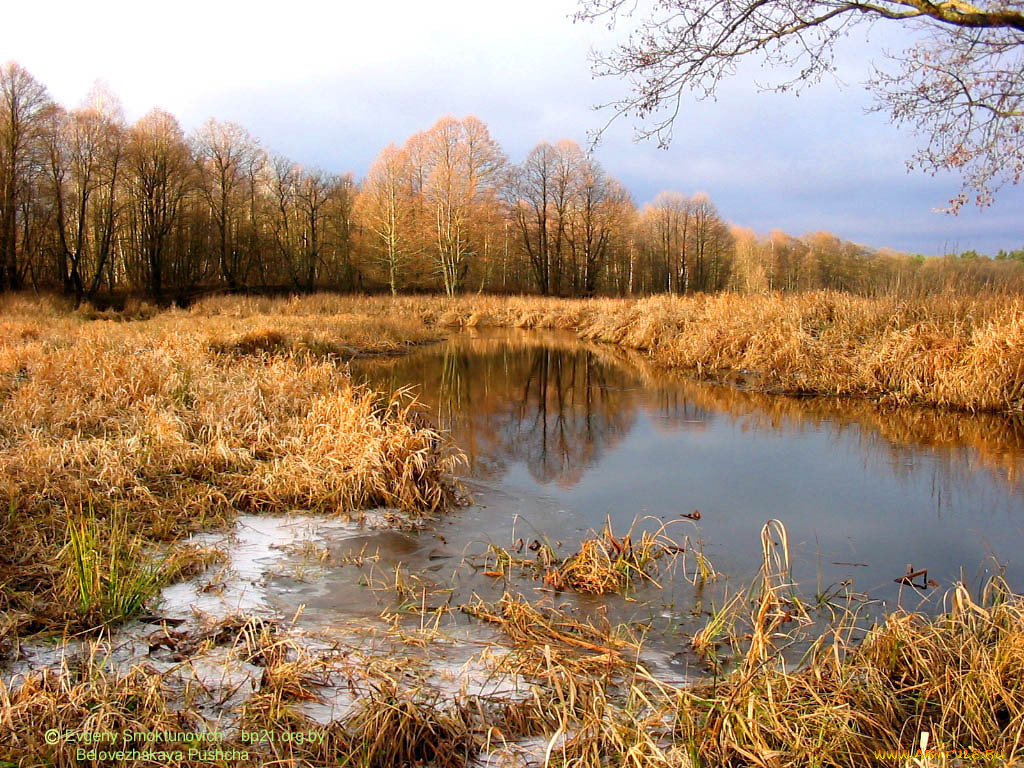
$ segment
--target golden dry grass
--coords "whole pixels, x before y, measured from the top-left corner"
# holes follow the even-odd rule
[[[765,557],[761,575],[746,597],[737,597],[725,608],[728,640],[739,652],[730,674],[680,687],[659,681],[642,665],[640,649],[624,639],[620,628],[597,629],[555,611],[540,612],[519,598],[507,595],[497,606],[472,605],[473,614],[504,627],[516,648],[505,660],[507,668],[541,682],[542,711],[554,749],[553,766],[762,766],[766,768],[808,766],[852,768],[873,765],[940,768],[968,764],[992,766],[1018,765],[1024,757],[1024,598],[1010,594],[1000,581],[992,581],[976,599],[960,584],[947,594],[946,613],[934,618],[899,610],[869,629],[862,626],[854,606],[836,607],[824,632],[812,623],[789,583],[785,528],[773,520],[762,534]],[[797,666],[787,649],[810,633],[819,633]],[[925,733],[931,754],[900,758],[917,750]],[[708,621],[722,623],[722,615]]]
[[[672,739],[688,745],[705,765],[816,765],[843,766],[904,763],[878,759],[880,750],[916,750],[921,733],[929,732],[931,749],[991,751],[988,760],[974,760],[975,765],[1011,765],[1024,746],[1024,605],[1020,598],[1000,599],[984,606],[973,601],[962,586],[950,592],[951,612],[934,620],[906,612],[892,613],[859,644],[845,640],[841,619],[834,635],[822,636],[808,660],[797,671],[788,670],[780,654],[753,644],[743,665],[725,681],[677,690],[676,720],[672,729]],[[952,754],[934,759],[929,765],[956,765]]]
[[[625,595],[647,584],[662,588],[658,581],[659,563],[664,557],[671,566],[678,556],[682,556],[684,573],[688,554],[697,561],[697,570],[701,572],[702,552],[690,547],[688,539],[678,542],[666,533],[671,525],[651,517],[636,517],[626,532],[616,535],[609,518],[600,534],[593,532],[581,541],[578,551],[562,559],[550,543],[534,539],[528,544],[520,537],[513,552],[491,542],[486,556],[483,575],[493,578],[511,579],[517,572],[525,573],[557,591],[570,590],[583,594],[595,595],[620,594]]]
[[[915,403],[971,411],[1020,412],[1024,407],[1024,305],[1017,297],[942,295],[927,299],[865,298],[834,291],[818,291],[803,294],[659,296],[637,299],[570,299],[492,296],[371,298],[316,295],[286,300],[214,298],[199,302],[190,312],[208,317],[256,317],[270,313],[302,317],[353,312],[384,318],[399,318],[428,327],[511,327],[570,330],[584,338],[647,352],[656,363],[704,377],[727,378],[742,376],[749,385],[768,391],[865,397],[897,404]]]
[[[1018,766],[1024,747],[1024,604],[994,582],[982,597],[974,598],[960,585],[949,592],[946,614],[933,618],[897,611],[854,642],[855,615],[842,610],[797,668],[781,652],[797,632],[783,629],[772,612],[788,604],[782,583],[766,577],[761,593],[741,602],[750,622],[736,632],[759,636],[729,674],[683,687],[659,681],[643,664],[640,639],[627,628],[586,624],[554,608],[539,609],[521,596],[507,595],[497,604],[474,603],[464,610],[505,630],[509,652],[491,658],[493,675],[510,674],[530,682],[529,697],[487,707],[438,695],[413,662],[399,657],[361,665],[359,674],[371,687],[343,719],[324,726],[307,719],[295,706],[315,695],[331,663],[315,657],[280,627],[256,620],[232,623],[211,633],[210,642],[232,645],[240,658],[263,669],[258,690],[235,713],[247,729],[318,734],[304,744],[264,744],[255,751],[230,730],[220,747],[250,750],[250,763],[292,767],[346,764],[366,768],[420,764],[460,768],[490,747],[538,736],[548,766],[731,766],[854,768],[871,765],[942,768],[964,765]],[[181,710],[168,674],[142,665],[118,675],[94,655],[59,675],[35,674],[15,690],[0,688],[0,758],[19,764],[79,765],[69,747],[43,741],[45,730],[195,732],[203,726],[189,709]],[[883,756],[891,750],[915,751],[926,732],[930,749],[947,751],[911,759]],[[953,753],[975,754],[969,761],[957,761]],[[228,760],[204,764],[239,764]]]
[[[376,503],[430,513],[451,500],[450,459],[406,399],[384,400],[349,383],[341,360],[367,351],[388,352],[434,336],[433,327],[471,325],[559,328],[647,353],[653,362],[707,376],[746,375],[765,389],[871,398],[970,410],[1019,411],[1022,394],[1021,326],[1017,299],[945,299],[911,304],[817,292],[801,296],[658,298],[637,301],[464,298],[367,299],[315,296],[291,300],[208,299],[187,312],[137,307],[121,316],[67,312],[58,302],[6,296],[0,303],[0,501],[6,547],[0,555],[0,630],[11,634],[99,620],[83,614],[69,579],[70,525],[87,517],[125,529],[124,547],[151,543],[229,519],[235,511],[299,508],[348,513]],[[786,593],[784,563],[766,548],[764,583],[712,618],[722,624],[694,637],[709,655],[718,636],[745,650],[727,676],[681,688],[658,681],[642,666],[638,638],[622,629],[589,625],[508,594],[498,605],[474,604],[465,610],[505,629],[512,647],[506,664],[535,683],[531,701],[496,718],[397,684],[402,675],[382,673],[375,693],[345,722],[316,727],[292,706],[311,694],[321,665],[262,625],[248,628],[243,653],[264,667],[262,688],[239,715],[254,727],[321,730],[325,740],[263,756],[279,765],[461,765],[494,741],[544,734],[550,766],[796,766],[957,765],[949,754],[911,760],[878,757],[881,750],[913,750],[927,732],[930,748],[984,752],[971,765],[1018,765],[1024,750],[1024,601],[995,583],[980,597],[957,585],[939,618],[894,612],[857,641],[856,614],[839,612],[797,668],[783,652],[800,630],[798,602]],[[0,687],[0,758],[19,764],[75,765],[68,751],[40,740],[46,728],[191,730],[200,727],[187,709],[181,712],[163,674],[141,666],[123,676],[90,661],[63,675],[35,675],[14,691]],[[915,422],[898,427],[916,435]]]
[[[792,393],[864,396],[900,404],[913,403],[975,411],[1020,411],[1024,404],[1024,305],[1014,297],[965,298],[946,296],[914,301],[865,298],[834,292],[815,292],[806,294],[754,296],[728,294],[688,297],[659,296],[638,300],[458,299],[420,311],[428,320],[442,324],[570,329],[585,338],[645,351],[658,363],[702,376],[721,377],[741,376],[758,388]]]
[[[650,583],[656,585],[655,562],[666,554],[672,557],[686,550],[666,534],[666,525],[660,524],[654,533],[642,529],[637,536],[637,527],[641,520],[635,519],[627,532],[616,537],[609,519],[601,534],[588,537],[582,541],[578,552],[545,570],[544,582],[556,589],[568,588],[586,594],[626,593],[633,584]]]
[[[351,383],[343,359],[356,354],[394,352],[434,337],[419,324],[349,313],[316,318],[207,316],[174,310],[140,321],[91,320],[48,302],[8,296],[0,306],[0,517],[4,540],[16,544],[0,552],[0,609],[6,621],[30,630],[96,621],[97,616],[82,616],[68,569],[69,522],[83,514],[119,531],[125,552],[226,521],[238,511],[268,512],[301,509],[336,515],[382,505],[426,515],[442,509],[452,500],[454,459],[438,433],[427,427],[415,402],[402,394],[383,397]],[[110,535],[93,536],[98,547],[108,549]],[[98,584],[109,574],[95,574]]]

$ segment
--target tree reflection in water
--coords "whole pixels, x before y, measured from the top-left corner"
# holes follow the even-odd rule
[[[703,430],[715,419],[728,418],[743,431],[826,430],[838,434],[855,430],[861,451],[886,457],[894,474],[906,474],[916,452],[927,448],[935,458],[937,475],[944,485],[961,479],[964,472],[980,463],[1001,482],[1016,485],[1021,481],[1024,452],[1024,423],[1018,418],[954,413],[922,408],[886,408],[870,402],[833,398],[804,399],[749,392],[735,386],[714,385],[667,374],[651,365],[642,354],[585,342],[568,333],[507,330],[458,332],[448,341],[408,356],[360,363],[353,372],[379,390],[394,390],[411,385],[431,416],[466,455],[473,477],[499,480],[513,464],[522,463],[537,482],[571,487],[629,434],[640,412],[648,413],[658,431]]]
[[[568,333],[507,330],[459,331],[448,340],[405,357],[359,362],[353,374],[380,391],[412,386],[432,419],[449,432],[453,443],[467,455],[477,504],[446,517],[444,535],[455,551],[472,550],[486,540],[510,548],[521,534],[519,524],[572,549],[586,530],[600,530],[606,519],[624,531],[638,515],[654,526],[673,520],[674,532],[700,540],[718,571],[745,585],[762,562],[757,532],[769,517],[784,520],[793,543],[794,578],[807,586],[851,583],[884,600],[899,597],[895,580],[909,562],[930,568],[942,584],[988,569],[990,553],[1010,554],[999,542],[1020,541],[1024,516],[1024,430],[1020,419],[956,413],[835,398],[797,398],[746,391],[740,386],[697,381],[659,370],[641,353],[583,341]],[[657,597],[675,609],[702,599],[684,579]],[[1006,577],[1019,584],[1024,572],[1017,561],[1005,567]],[[704,512],[699,523],[679,517],[697,507]]]
[[[611,448],[629,432],[640,404],[634,379],[627,370],[599,357],[591,347],[566,339],[564,344],[542,344],[459,335],[440,350],[362,367],[361,371],[374,387],[392,389],[413,384],[418,398],[428,407],[440,427],[450,432],[453,442],[466,453],[474,477],[499,478],[512,462],[522,462],[536,481],[571,486]]]

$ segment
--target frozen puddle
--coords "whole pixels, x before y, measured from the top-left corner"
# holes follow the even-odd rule
[[[366,530],[359,523],[300,515],[279,516],[243,515],[236,522],[234,532],[227,538],[206,534],[192,538],[194,543],[222,547],[228,554],[228,562],[222,566],[212,568],[192,579],[171,585],[162,591],[158,611],[160,616],[171,619],[218,621],[233,615],[267,615],[274,612],[268,601],[267,577],[287,563],[296,559],[296,545],[352,538]]]
[[[308,566],[309,550],[371,531],[391,510],[375,510],[376,515],[361,523],[297,514],[284,516],[240,515],[231,534],[199,534],[186,543],[219,548],[227,559],[192,578],[164,588],[152,606],[154,610],[148,618],[127,623],[111,636],[88,640],[75,639],[22,643],[15,658],[0,668],[0,688],[16,689],[30,674],[59,673],[88,661],[119,678],[140,665],[163,676],[171,688],[180,692],[180,706],[199,713],[209,721],[233,721],[233,714],[260,686],[263,669],[243,659],[236,642],[205,649],[195,647],[208,630],[233,617],[254,616],[273,617],[276,612],[270,602],[269,578],[290,568]],[[321,688],[326,701],[340,704],[345,695],[328,685]],[[328,707],[328,721],[346,713],[347,706]],[[307,637],[306,642],[315,647],[316,641]]]
[[[509,742],[485,751],[470,761],[469,768],[537,768],[549,764],[550,757],[557,756],[559,747],[564,743],[564,736],[557,735],[553,740],[541,737]]]
[[[535,684],[502,666],[507,651],[486,626],[454,627],[454,634],[434,634],[424,646],[409,646],[383,626],[371,629],[365,622],[348,625],[339,622],[310,633],[288,622],[289,616],[281,616],[281,579],[299,570],[316,580],[321,558],[334,544],[394,526],[396,517],[392,510],[376,510],[360,523],[298,514],[283,516],[241,515],[230,534],[200,534],[187,543],[220,549],[226,559],[194,577],[164,588],[147,616],[101,638],[21,644],[17,658],[0,671],[0,689],[15,690],[28,676],[48,673],[66,675],[82,664],[91,664],[118,678],[140,668],[161,678],[175,708],[197,714],[206,727],[234,730],[245,703],[264,686],[266,669],[244,640],[245,621],[271,620],[266,624],[291,646],[290,658],[309,660],[307,686],[313,698],[292,704],[296,713],[322,725],[349,720],[374,694],[383,673],[402,693],[431,708],[468,707],[484,722],[507,706],[533,697]],[[537,743],[497,743],[475,764],[491,766],[535,765]]]

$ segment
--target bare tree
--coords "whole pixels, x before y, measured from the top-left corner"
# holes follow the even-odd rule
[[[118,178],[124,150],[124,129],[118,104],[101,88],[95,88],[83,106],[69,112],[59,108],[49,109],[43,139],[45,169],[51,213],[51,244],[45,251],[52,253],[57,279],[65,292],[73,296],[77,307],[85,297],[95,295],[111,256],[115,222],[119,209],[116,202]]]
[[[691,200],[693,224],[692,228],[693,276],[691,284],[692,290],[710,292],[722,290],[727,284],[731,267],[733,244],[728,227],[706,193],[698,193]]]
[[[449,116],[441,119],[421,138],[413,137],[417,152],[426,167],[423,177],[423,196],[432,218],[438,270],[446,294],[452,295],[461,290],[468,268],[468,260],[478,249],[478,244],[473,241],[472,222],[481,205],[490,197],[496,196],[505,160],[499,146],[490,136],[487,128],[479,119],[469,116],[461,120]]]
[[[194,188],[193,161],[179,124],[173,116],[161,110],[153,110],[133,125],[127,152],[127,182],[131,198],[135,233],[134,242],[137,256],[136,271],[153,298],[161,298],[165,287],[167,247],[174,229],[178,223],[183,201]]]
[[[545,295],[561,293],[566,250],[569,245],[568,231],[571,216],[575,208],[581,173],[586,164],[586,158],[577,143],[563,139],[555,145],[545,142],[539,143],[529,154],[523,164],[513,171],[507,196],[512,207],[524,250],[532,266],[538,290]]]
[[[666,190],[659,193],[652,203],[644,207],[640,213],[640,223],[653,281],[649,290],[665,291],[672,293],[685,293],[690,287],[692,267],[690,250],[693,213],[693,202],[680,193]]]
[[[582,173],[586,163],[586,157],[577,143],[567,139],[562,139],[556,144],[557,158],[553,180],[553,202],[556,235],[550,279],[553,293],[561,296],[565,287],[563,283],[567,277],[566,272],[575,272],[575,264],[567,265],[567,261],[575,262],[576,256],[572,242],[568,236],[572,218],[577,206]]]
[[[85,284],[82,272],[88,249],[88,222],[92,196],[102,181],[99,167],[102,161],[103,126],[99,115],[88,111],[68,112],[53,109],[45,141],[49,177],[54,205],[54,226],[57,237],[57,256],[58,272],[65,291],[75,297],[76,306],[80,303],[85,292]]]
[[[356,215],[356,205],[358,189],[353,173],[334,175],[326,217],[327,221],[327,254],[323,262],[322,280],[326,280],[329,285],[347,290],[356,290],[362,283],[362,272],[358,264],[359,256],[361,227]]]
[[[301,236],[301,244],[298,250],[299,260],[292,265],[292,278],[296,285],[311,293],[315,288],[322,264],[327,208],[336,190],[337,178],[318,169],[299,171],[293,199],[300,214]]]
[[[32,163],[39,161],[35,153],[44,125],[46,112],[53,106],[45,87],[33,78],[31,74],[14,61],[0,67],[0,289],[20,287],[20,272],[18,266],[18,212],[27,192]]]
[[[686,93],[713,97],[719,84],[734,73],[740,60],[751,58],[793,74],[772,86],[782,90],[817,81],[834,69],[834,45],[856,25],[887,21],[911,25],[922,34],[915,46],[893,57],[896,71],[878,71],[869,84],[877,100],[875,108],[888,111],[896,123],[907,123],[923,137],[923,147],[911,162],[932,171],[947,169],[960,173],[964,189],[949,202],[954,212],[973,194],[979,205],[989,204],[1002,184],[1019,182],[1024,169],[1024,17],[1021,2],[946,0],[661,0],[652,4],[627,41],[594,61],[596,73],[628,78],[633,93],[613,104],[615,116],[631,112],[644,121],[639,133],[667,145]],[[604,20],[612,27],[635,9],[634,0],[580,0],[577,20]]]
[[[410,226],[412,211],[412,189],[408,154],[392,144],[383,150],[369,170],[359,197],[359,210],[373,236],[379,262],[383,266],[392,295],[396,295],[403,278],[402,273],[412,254]]]
[[[574,293],[591,296],[597,292],[598,282],[609,258],[615,233],[623,228],[633,209],[632,201],[627,191],[616,180],[609,178],[600,165],[593,158],[586,158],[582,164],[576,188],[576,203],[569,235],[574,254],[578,253],[579,257],[574,276]]]
[[[549,142],[542,142],[533,148],[523,163],[512,170],[508,178],[508,201],[511,206],[524,251],[530,263],[539,292],[545,296],[551,293],[551,270],[553,242],[556,236],[552,231],[552,212],[554,204],[554,174],[558,162],[557,151]]]
[[[98,181],[91,197],[93,202],[90,224],[92,231],[91,247],[92,255],[92,275],[84,294],[91,298],[98,292],[106,273],[109,286],[112,291],[115,280],[114,254],[118,221],[125,206],[124,196],[120,192],[128,133],[122,108],[118,99],[103,83],[96,83],[79,110],[101,124],[100,162],[97,167]]]
[[[200,128],[193,140],[194,151],[199,168],[200,189],[210,208],[217,230],[220,271],[229,289],[234,289],[246,280],[247,265],[243,242],[237,237],[239,220],[244,216],[245,199],[243,195],[246,182],[252,177],[252,169],[260,165],[263,155],[257,141],[242,127],[233,123],[220,123],[211,119]]]

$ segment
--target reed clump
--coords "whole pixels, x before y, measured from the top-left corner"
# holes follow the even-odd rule
[[[667,557],[673,563],[678,555],[688,553],[688,540],[681,545],[667,534],[668,524],[655,518],[635,518],[626,532],[616,535],[609,518],[600,534],[593,533],[582,540],[578,552],[563,558],[550,543],[534,539],[527,545],[523,539],[519,539],[514,552],[493,543],[489,545],[484,574],[488,577],[510,579],[516,571],[538,579],[556,590],[570,590],[589,595],[623,594],[647,584],[660,588],[657,578],[660,560]],[[525,549],[533,553],[532,559],[518,554]],[[644,529],[644,524],[654,522],[653,530]],[[700,565],[701,555],[694,551]]]
[[[506,594],[499,603],[470,605],[471,614],[502,627],[514,645],[502,667],[535,682],[538,707],[534,728],[543,728],[543,762],[550,765],[779,766],[785,768],[810,765],[849,768],[867,765],[929,766],[943,768],[966,764],[997,766],[1017,764],[1024,751],[1024,597],[1011,594],[1002,582],[993,579],[976,598],[960,583],[947,594],[945,613],[934,618],[898,609],[870,627],[862,621],[856,601],[828,606],[826,623],[815,620],[790,579],[787,532],[781,522],[769,520],[762,532],[763,561],[761,573],[747,592],[733,596],[710,620],[699,636],[724,638],[736,654],[727,672],[719,665],[715,677],[683,686],[663,682],[644,665],[642,645],[620,629],[598,629],[555,609],[541,610],[519,596]],[[919,753],[922,742],[931,752]]]
[[[68,523],[68,543],[62,553],[68,590],[78,597],[78,613],[85,622],[99,624],[115,620],[125,621],[140,612],[145,602],[154,595],[163,581],[166,561],[156,561],[145,552],[138,538],[130,534],[126,519],[120,515],[115,515],[109,520],[102,523],[92,514],[74,516]]]
[[[673,556],[686,550],[666,535],[665,524],[660,524],[657,531],[652,532],[645,530],[636,533],[640,520],[635,519],[627,532],[616,537],[609,519],[600,535],[585,538],[580,545],[580,551],[547,569],[544,575],[544,582],[557,589],[567,588],[581,593],[600,595],[612,593],[624,593],[634,584],[646,582],[660,587],[655,578],[656,562],[665,555]]]
[[[753,644],[736,671],[723,680],[674,691],[675,717],[670,739],[685,745],[705,765],[747,765],[750,761],[788,766],[807,765],[852,766],[884,763],[884,752],[915,752],[922,733],[929,733],[931,749],[949,751],[945,757],[936,756],[931,765],[955,765],[954,753],[976,751],[975,764],[1008,765],[1024,748],[1024,697],[1019,678],[1024,672],[1024,604],[1019,597],[984,606],[972,600],[962,585],[951,592],[952,611],[934,620],[906,612],[894,612],[857,644],[849,640],[850,628],[823,635],[797,670],[789,670],[780,653]]]

